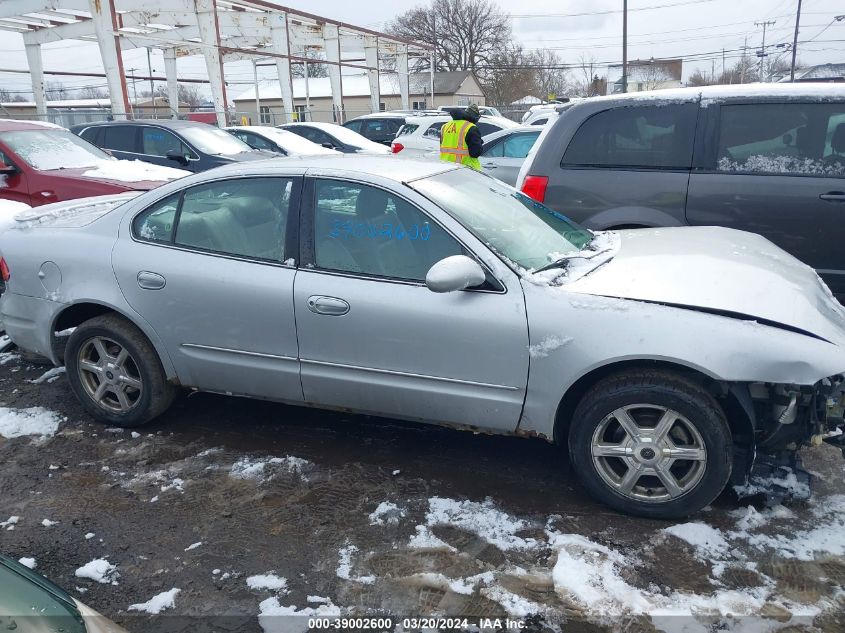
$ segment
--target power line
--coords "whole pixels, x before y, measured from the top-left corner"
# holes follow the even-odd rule
[[[622,9],[597,11],[564,14],[562,13],[546,13],[524,14],[509,14],[509,17],[521,19],[534,18],[558,18],[581,17],[616,14],[616,13],[622,13]],[[713,2],[718,0],[686,0],[678,3],[655,5],[628,9],[628,12],[653,10],[656,9],[677,7],[695,4],[699,4]]]

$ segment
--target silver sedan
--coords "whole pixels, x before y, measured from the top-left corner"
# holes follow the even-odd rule
[[[166,412],[180,387],[455,426],[478,431],[536,437],[566,445],[579,478],[594,495],[618,510],[654,517],[684,516],[710,503],[730,481],[741,483],[757,460],[794,451],[842,425],[845,316],[813,271],[760,236],[709,226],[593,234],[502,183],[466,168],[429,161],[363,156],[284,159],[221,168],[188,177],[140,195],[122,195],[40,207],[18,217],[17,227],[0,236],[3,282],[0,315],[17,345],[65,364],[73,391],[91,415],[111,425],[139,426]]]

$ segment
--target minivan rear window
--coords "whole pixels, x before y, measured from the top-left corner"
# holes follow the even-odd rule
[[[586,120],[577,131],[568,146],[562,159],[561,166],[574,166],[664,169],[689,169],[691,165],[698,105],[694,103],[663,105],[637,105],[614,108],[597,113]]]

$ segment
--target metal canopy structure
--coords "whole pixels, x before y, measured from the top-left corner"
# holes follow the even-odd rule
[[[205,59],[218,125],[226,125],[227,98],[224,77],[224,62],[244,60],[269,60],[275,63],[286,116],[292,122],[294,111],[290,63],[305,62],[326,64],[332,89],[333,104],[340,122],[343,110],[341,67],[363,69],[368,74],[373,112],[379,110],[379,55],[395,56],[403,108],[409,109],[409,56],[429,57],[430,50],[426,45],[282,6],[263,0],[3,0],[0,4],[0,30],[22,33],[38,117],[46,117],[47,111],[41,46],[47,43],[68,40],[86,40],[98,43],[111,97],[112,113],[115,119],[125,118],[130,110],[122,50],[137,48],[150,48],[163,50],[169,103],[178,105],[177,57],[201,55]],[[321,58],[307,57],[311,52],[319,53]]]

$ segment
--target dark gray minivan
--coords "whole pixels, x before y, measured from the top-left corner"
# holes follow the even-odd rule
[[[807,84],[759,84],[678,89],[595,98],[566,106],[557,122],[547,128],[526,160],[518,184],[523,192],[592,229],[611,229],[691,225],[718,225],[761,234],[816,269],[841,300],[845,294],[845,85]]]

